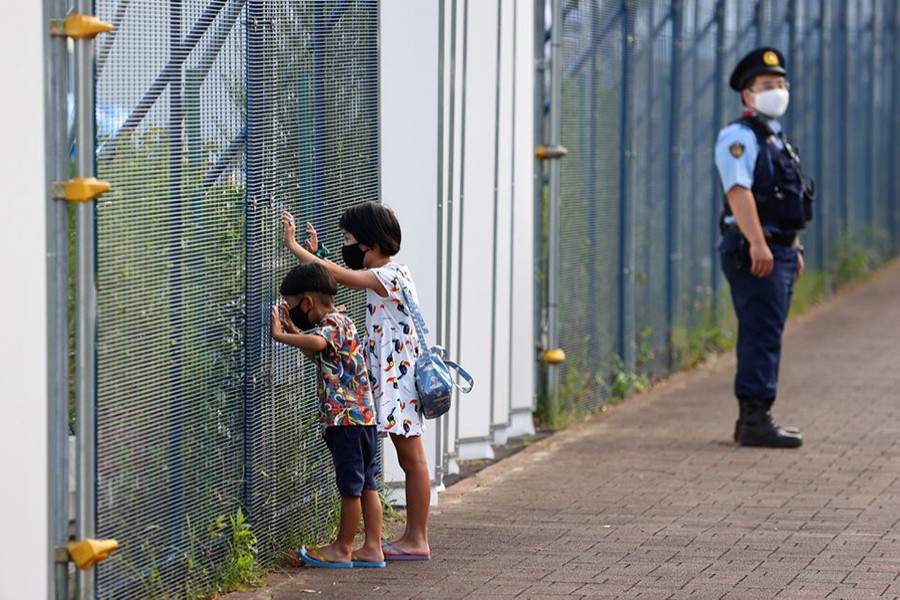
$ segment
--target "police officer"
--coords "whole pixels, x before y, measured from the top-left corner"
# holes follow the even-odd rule
[[[720,131],[715,148],[715,161],[726,198],[721,220],[722,237],[719,248],[722,269],[729,283],[734,307],[739,322],[735,392],[740,406],[734,436],[739,445],[792,448],[802,446],[802,436],[797,429],[778,426],[772,419],[771,409],[776,397],[783,329],[787,318],[794,282],[804,271],[803,247],[798,235],[812,215],[814,184],[803,176],[798,155],[787,141],[777,119],[785,113],[789,103],[789,87],[784,57],[776,48],[762,47],[749,52],[737,65],[730,78],[729,86],[739,94],[745,109],[741,117]]]

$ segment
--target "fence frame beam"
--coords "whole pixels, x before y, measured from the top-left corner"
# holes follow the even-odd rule
[[[675,350],[673,336],[673,330],[678,309],[681,255],[680,232],[680,208],[679,185],[681,150],[679,146],[681,133],[680,127],[682,106],[681,97],[681,77],[683,46],[683,13],[682,0],[672,0],[670,17],[672,22],[672,61],[670,90],[671,96],[668,148],[669,148],[667,180],[668,184],[669,200],[667,208],[666,251],[667,278],[666,287],[666,321],[667,365],[670,370],[675,366]]]
[[[626,370],[633,371],[635,366],[634,344],[634,203],[629,200],[632,163],[633,165],[629,123],[631,115],[629,104],[631,97],[631,72],[633,59],[634,25],[632,17],[631,0],[622,0],[622,45],[623,67],[622,73],[620,117],[620,151],[619,240],[618,339],[619,355],[623,362]]]

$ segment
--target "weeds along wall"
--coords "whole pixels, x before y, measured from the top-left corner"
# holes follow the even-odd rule
[[[815,217],[801,238],[806,247],[807,272],[795,290],[794,305],[808,304],[895,254],[898,246],[896,169],[898,4],[882,0],[823,1],[819,0],[563,0],[561,24],[547,23],[549,28],[561,26],[561,56],[548,58],[562,71],[561,142],[570,152],[561,165],[559,340],[568,357],[560,372],[559,404],[542,403],[540,414],[548,420],[595,409],[649,380],[734,344],[734,324],[727,289],[717,261],[718,217],[725,198],[712,161],[717,130],[740,115],[740,99],[726,84],[737,59],[759,44],[777,45],[786,55],[792,101],[782,124],[801,155],[805,171],[819,183]]]
[[[295,262],[282,245],[281,211],[291,210],[299,223],[313,222],[327,248],[340,252],[339,214],[350,204],[379,198],[377,1],[328,0],[271,2],[264,0],[96,0],[96,15],[116,25],[115,33],[99,38],[96,54],[97,174],[113,188],[97,205],[98,336],[97,519],[99,536],[117,538],[122,549],[98,568],[98,598],[195,597],[223,582],[244,576],[239,559],[273,560],[281,549],[320,537],[333,512],[336,492],[327,452],[319,437],[314,372],[298,351],[272,343],[270,309],[277,302],[280,279]],[[363,329],[362,294],[342,291],[337,299]],[[252,534],[242,518],[249,513]]]

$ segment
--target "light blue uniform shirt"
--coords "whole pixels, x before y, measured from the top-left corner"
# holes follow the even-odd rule
[[[723,189],[726,194],[733,186],[740,186],[750,190],[753,185],[753,176],[757,158],[759,153],[759,148],[755,133],[746,125],[742,123],[733,123],[720,130],[715,146],[715,162]],[[782,129],[777,120],[763,118],[774,134],[780,133]],[[773,144],[779,149],[784,148],[781,140],[776,137]],[[728,216],[726,222],[735,223],[733,216]]]

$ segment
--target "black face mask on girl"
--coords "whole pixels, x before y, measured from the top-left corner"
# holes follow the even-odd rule
[[[366,252],[360,249],[358,242],[353,244],[345,245],[342,248],[342,257],[347,267],[353,270],[360,270],[364,269],[363,263]]]
[[[308,314],[311,311],[303,311],[299,302],[298,305],[289,310],[289,315],[292,322],[295,326],[301,330],[307,330],[311,329],[315,326],[310,320]]]

